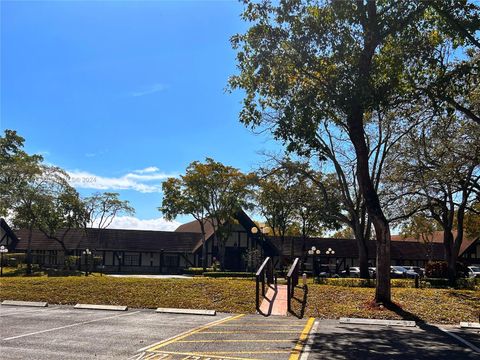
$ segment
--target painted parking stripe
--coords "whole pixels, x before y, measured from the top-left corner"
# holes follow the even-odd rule
[[[438,328],[438,329],[445,333],[449,335],[458,341],[462,343],[469,348],[475,352],[479,353],[480,355],[480,348],[479,348],[470,342],[455,334],[443,328],[439,327]]]
[[[226,356],[214,355],[210,355],[213,353],[209,352],[208,353],[196,352],[178,352],[166,351],[162,351],[158,352],[156,351],[151,353],[151,354],[164,355],[177,355],[188,356],[186,357],[192,356],[205,357],[206,354],[209,358],[216,358],[232,360],[262,360],[260,359],[251,358],[237,357]],[[148,358],[141,358],[143,360]],[[228,354],[234,354],[232,353],[225,353]]]
[[[254,334],[271,333],[273,334],[278,333],[278,334],[283,333],[288,334],[288,333],[292,334],[293,333],[297,334],[300,332],[297,330],[238,330],[234,331],[229,330],[227,331],[202,331],[199,333],[204,334],[239,334],[250,333]]]
[[[243,316],[244,316],[244,314],[240,314],[235,316],[222,319],[208,324],[189,331],[185,333],[178,335],[170,339],[168,339],[146,349],[148,351],[154,351],[158,349],[166,346],[177,341],[185,338],[196,333],[202,332],[201,331],[212,327],[219,324],[237,319]]]
[[[261,350],[257,351],[253,350],[254,351],[214,351],[200,352],[196,352],[196,354],[200,355],[221,354],[273,354],[279,354],[290,353],[290,350]]]
[[[300,356],[308,338],[308,336],[312,328],[315,321],[315,318],[311,317],[307,322],[294,349],[293,349],[289,358],[289,360],[298,360]]]
[[[206,339],[201,339],[197,340],[179,340],[174,343],[202,343],[233,342],[235,343],[240,342],[291,342],[297,340],[295,339],[243,339],[212,339],[214,340]]]
[[[7,341],[11,340],[25,337],[54,331],[83,325],[100,321],[112,319],[120,317],[133,315],[138,313],[141,311],[137,311],[126,314],[124,314],[112,316],[86,321],[76,323],[63,326],[44,330],[34,332],[15,336],[2,339],[3,341]]]

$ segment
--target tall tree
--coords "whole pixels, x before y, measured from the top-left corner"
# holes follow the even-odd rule
[[[206,235],[205,228],[208,203],[207,192],[203,191],[203,179],[199,173],[195,171],[193,167],[189,166],[185,175],[180,176],[180,178],[168,178],[162,185],[163,194],[162,205],[158,208],[167,220],[173,220],[180,215],[191,215],[199,224],[202,236],[202,267],[205,272],[208,265],[207,262]]]
[[[285,245],[285,238],[289,230],[295,222],[295,216],[296,202],[295,193],[297,184],[297,176],[292,172],[280,167],[275,169],[263,170],[258,175],[257,189],[255,198],[257,209],[266,220],[267,223],[272,230],[274,236],[280,237],[280,269],[287,265],[284,263]]]
[[[480,127],[474,123],[452,115],[443,117],[419,128],[417,132],[410,134],[407,139],[398,146],[397,153],[399,160],[392,169],[391,177],[397,182],[398,191],[404,198],[408,197],[412,199],[411,203],[422,203],[430,217],[436,221],[443,231],[444,237],[444,243],[450,281],[454,284],[456,277],[456,263],[466,230],[465,217],[467,213],[476,213],[475,204],[479,199],[480,175]]]
[[[32,268],[32,247],[31,249],[33,229],[43,226],[47,222],[52,220],[52,214],[45,209],[52,209],[55,201],[58,197],[60,192],[66,181],[66,175],[64,171],[56,167],[40,165],[41,172],[30,178],[28,182],[22,187],[22,191],[17,194],[15,203],[12,209],[13,211],[12,217],[14,225],[17,227],[25,228],[29,230],[27,245],[27,274],[31,274]]]
[[[65,244],[65,240],[70,232],[75,229],[82,229],[86,221],[88,221],[88,214],[84,203],[75,189],[68,184],[69,179],[67,174],[63,172],[63,176],[57,180],[56,188],[48,194],[45,194],[44,199],[37,207],[37,227],[45,236],[58,242],[62,247],[65,255],[68,255],[70,251]]]
[[[7,129],[0,138],[0,215],[5,216],[9,215],[9,211],[12,211],[19,201],[19,197],[32,179],[41,173],[41,169],[40,165],[43,160],[42,156],[38,155],[29,155],[23,150],[25,139],[18,135],[16,131]]]
[[[232,38],[233,47],[237,49],[240,74],[231,78],[230,87],[245,89],[244,107],[240,115],[241,121],[248,125],[257,126],[273,119],[274,123],[271,129],[276,137],[285,141],[291,150],[297,147],[318,148],[317,132],[319,125],[324,121],[337,124],[348,137],[354,149],[357,181],[371,222],[375,230],[377,249],[377,284],[375,298],[377,302],[390,302],[390,229],[371,172],[365,126],[370,122],[374,113],[399,101],[404,93],[410,91],[404,80],[405,67],[421,65],[421,44],[427,41],[432,30],[449,32],[457,34],[459,30],[454,30],[431,4],[436,2],[415,1],[403,2],[378,2],[374,0],[350,2],[346,1],[327,1],[323,2],[294,0],[275,3],[267,0],[256,3],[247,0],[243,18],[252,24],[246,34],[237,35]],[[455,1],[455,6],[469,13],[476,12],[476,8],[461,1]],[[441,7],[442,11],[451,14],[453,10],[449,7]],[[445,27],[437,26],[440,21]]]
[[[132,215],[136,212],[128,200],[121,200],[119,193],[106,192],[104,193],[96,193],[84,199],[84,203],[87,214],[87,220],[84,224],[85,227],[94,228],[98,228],[98,236],[100,236],[100,232],[110,226],[116,216],[123,215]]]
[[[218,247],[218,255],[222,269],[225,265],[225,245],[230,234],[235,214],[240,210],[250,208],[253,182],[254,178],[253,174],[244,174],[239,170],[233,167],[225,165],[210,158],[206,158],[205,162],[194,161],[187,167],[186,174],[177,179],[170,179],[164,183],[165,197],[160,210],[172,218],[179,214],[190,214],[198,221],[204,234],[204,223],[208,222],[214,230],[214,240]],[[203,238],[203,252],[204,266],[206,266],[205,238]]]

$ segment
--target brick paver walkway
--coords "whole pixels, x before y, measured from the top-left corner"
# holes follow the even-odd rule
[[[262,302],[260,309],[263,314],[274,315],[278,315],[287,316],[287,285],[273,285],[269,287],[265,298]]]

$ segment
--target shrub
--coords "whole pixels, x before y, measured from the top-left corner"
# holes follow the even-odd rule
[[[255,273],[247,272],[204,272],[202,276],[209,277],[217,278],[224,277],[247,278],[251,278],[255,277]]]
[[[4,264],[5,266],[16,267],[20,265],[21,264],[25,263],[25,259],[26,255],[25,253],[6,253],[8,254],[4,254],[3,259],[4,257]]]
[[[429,262],[427,263],[425,272],[427,277],[432,278],[448,278],[448,265],[446,261],[435,261],[433,262]],[[466,277],[468,273],[468,269],[465,264],[460,262],[456,262],[456,273],[457,277]]]
[[[83,275],[83,273],[79,271],[75,270],[60,269],[56,269],[50,268],[46,270],[47,276],[51,277],[66,276],[79,276]]]
[[[66,269],[71,269],[75,267],[78,262],[80,258],[79,256],[66,256],[64,260],[64,262]]]
[[[188,268],[183,270],[183,273],[189,275],[202,275],[204,271],[203,268]],[[206,268],[207,271],[213,271],[213,268]]]
[[[448,278],[426,278],[424,281],[427,287],[436,288],[448,288],[452,287],[449,282]],[[471,278],[457,278],[455,288],[462,289],[475,290],[477,285],[477,279]]]

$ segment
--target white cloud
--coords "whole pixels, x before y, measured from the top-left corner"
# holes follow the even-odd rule
[[[176,176],[175,174],[168,174],[160,172],[158,168],[152,166],[141,170],[137,170],[118,177],[108,177],[95,175],[87,171],[78,170],[66,171],[70,177],[70,184],[76,188],[106,190],[135,190],[143,193],[160,192],[161,190],[161,183],[168,178]]]
[[[182,224],[175,221],[168,221],[161,217],[152,219],[139,219],[135,217],[129,216],[117,216],[113,221],[109,228],[122,229],[152,230],[168,231],[172,231]]]
[[[159,168],[158,168],[154,166],[150,166],[143,169],[137,170],[135,170],[132,172],[142,174],[146,173],[150,173],[159,171]]]
[[[158,83],[156,83],[147,88],[140,91],[132,92],[130,95],[134,97],[138,97],[155,93],[162,91],[163,91],[168,87],[164,84]]]

